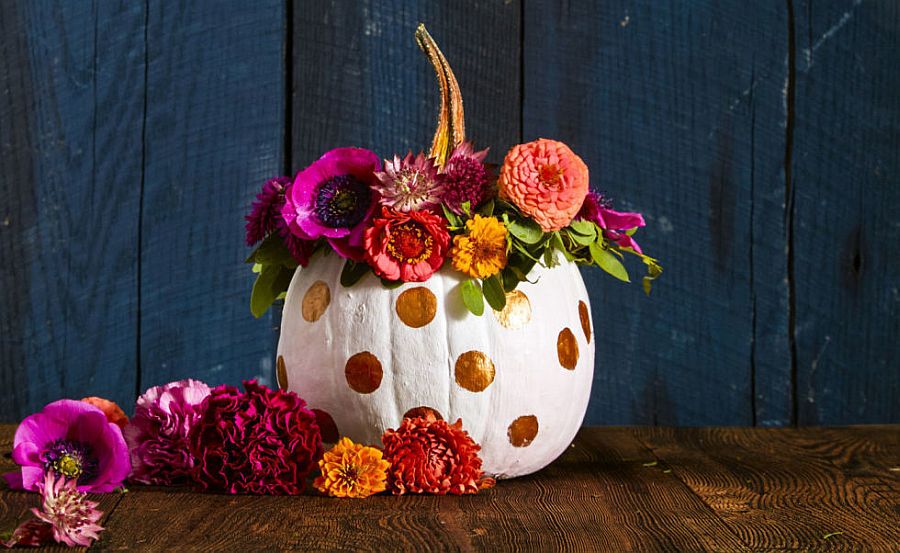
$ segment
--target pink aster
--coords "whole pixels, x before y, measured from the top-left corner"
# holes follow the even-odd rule
[[[337,148],[328,152],[297,175],[290,189],[286,193],[282,215],[291,234],[303,240],[315,240],[324,237],[341,256],[360,261],[364,255],[362,248],[363,233],[377,206],[378,200],[374,187],[377,181],[374,173],[380,169],[380,161],[377,155],[368,150],[359,148]]]
[[[376,187],[382,197],[381,204],[397,211],[402,212],[434,210],[440,205],[443,188],[437,169],[432,158],[427,158],[421,151],[417,156],[409,152],[403,159],[396,154],[392,160],[385,160],[384,171],[376,173],[378,180]]]
[[[590,191],[586,196],[576,219],[593,222],[603,229],[604,236],[621,247],[631,248],[637,252],[642,253],[640,246],[627,232],[638,227],[643,227],[646,223],[641,213],[621,212],[611,209],[612,201],[595,191]]]
[[[53,537],[56,541],[71,547],[78,546],[90,546],[94,540],[98,539],[103,527],[98,524],[103,514],[98,508],[98,503],[86,499],[86,494],[77,490],[75,481],[47,470],[43,483],[41,509],[32,509],[33,514],[39,519],[51,525]]]
[[[494,195],[496,191],[493,184],[496,179],[484,164],[484,160],[488,153],[488,149],[475,152],[471,142],[464,142],[456,147],[442,169],[443,192],[442,199],[445,205],[454,212],[458,214],[462,213],[462,204],[468,202],[473,209]]]

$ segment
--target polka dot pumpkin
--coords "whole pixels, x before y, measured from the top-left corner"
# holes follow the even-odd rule
[[[451,421],[462,418],[465,429],[482,445],[485,472],[500,479],[524,475],[541,469],[566,450],[581,425],[590,394],[593,372],[594,350],[589,306],[585,287],[575,264],[565,263],[550,270],[538,266],[517,290],[508,294],[507,306],[501,313],[488,310],[479,318],[467,312],[458,289],[462,276],[446,266],[425,283],[408,283],[391,291],[369,274],[350,289],[339,284],[343,261],[335,255],[320,258],[308,268],[297,271],[287,293],[276,365],[278,384],[303,396],[328,428],[328,441],[344,435],[360,443],[378,444],[385,428],[397,428],[403,417],[429,414]]]

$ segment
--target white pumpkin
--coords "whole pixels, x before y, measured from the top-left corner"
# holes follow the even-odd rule
[[[450,422],[462,418],[464,428],[481,447],[485,473],[502,479],[536,472],[558,457],[570,444],[582,422],[589,399],[593,373],[594,351],[588,295],[576,265],[565,262],[551,269],[536,265],[526,281],[508,295],[507,307],[500,313],[488,309],[480,318],[466,311],[459,288],[463,276],[447,265],[424,283],[407,283],[396,289],[387,289],[371,273],[349,289],[339,284],[343,260],[333,254],[316,258],[308,268],[297,270],[290,284],[284,306],[277,365],[279,385],[300,394],[319,414],[326,439],[335,440],[334,431],[359,443],[379,445],[383,430],[397,427],[405,414],[432,410]]]

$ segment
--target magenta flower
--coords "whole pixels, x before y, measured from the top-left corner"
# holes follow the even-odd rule
[[[576,219],[584,220],[593,222],[603,229],[604,236],[621,247],[631,248],[638,253],[642,253],[640,246],[626,231],[645,226],[645,221],[641,213],[621,212],[611,209],[612,202],[599,193],[590,191],[586,196]]]
[[[253,381],[246,381],[244,394],[232,386],[220,386],[214,389],[206,400],[204,413],[191,434],[191,451],[195,459],[194,478],[200,488],[237,494],[293,495],[302,492],[307,477],[323,453],[320,432],[314,413],[306,408],[306,403],[293,392],[274,391]]]
[[[149,485],[182,485],[189,482],[194,463],[188,448],[188,435],[202,415],[203,402],[210,393],[210,388],[203,382],[187,379],[148,389],[137,401],[135,413],[124,432],[125,438],[130,448],[133,471],[131,480]]]
[[[409,152],[403,159],[396,154],[392,160],[385,160],[384,171],[376,173],[378,183],[375,187],[380,194],[382,205],[392,208],[399,212],[434,210],[439,208],[443,189],[434,160],[425,156],[421,151],[417,156]]]
[[[120,428],[116,424],[109,422],[105,414],[98,407],[84,402],[64,399],[49,404],[40,412],[27,417],[19,426],[15,433],[12,456],[13,460],[22,467],[21,471],[4,475],[11,488],[36,491],[48,471],[52,470],[68,478],[76,480],[78,490],[96,493],[110,492],[119,487],[131,471],[128,450]]]
[[[379,158],[371,151],[359,148],[338,148],[328,152],[297,175],[290,189],[286,194],[282,215],[290,231],[294,236],[306,240],[325,238],[341,256],[360,261],[363,256],[362,243],[364,231],[377,206],[378,198],[372,187],[376,184],[375,172],[381,168]]]
[[[303,239],[292,234],[282,216],[282,211],[286,201],[286,193],[291,189],[291,181],[289,177],[282,176],[273,178],[267,181],[253,203],[251,213],[245,216],[246,221],[246,239],[247,245],[251,246],[263,240],[273,232],[277,232],[294,259],[302,266],[306,267],[315,248],[315,241]]]
[[[98,503],[86,499],[86,494],[77,490],[75,481],[47,470],[42,487],[42,509],[32,509],[33,515],[51,526],[53,538],[58,542],[71,547],[80,546],[90,546],[104,528],[98,524],[103,514],[98,508]]]
[[[469,202],[472,210],[496,194],[496,189],[493,185],[496,179],[483,162],[488,153],[487,149],[475,152],[471,143],[465,141],[456,147],[442,169],[443,190],[442,199],[444,203],[449,209],[458,214],[462,214],[462,203]]]

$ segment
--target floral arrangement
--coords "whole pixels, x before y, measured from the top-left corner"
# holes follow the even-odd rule
[[[431,415],[404,419],[397,429],[388,429],[382,437],[383,447],[360,445],[343,436],[329,451],[325,451],[316,415],[296,393],[266,388],[255,381],[244,382],[244,389],[223,385],[213,388],[198,380],[187,379],[148,389],[137,401],[130,420],[116,403],[100,398],[65,399],[54,402],[22,421],[15,434],[12,457],[21,469],[3,476],[10,488],[41,493],[41,507],[32,509],[34,516],[4,536],[0,543],[6,546],[37,546],[56,543],[72,546],[88,546],[100,536],[103,513],[87,493],[126,492],[125,483],[164,486],[189,486],[198,491],[238,494],[296,495],[304,492],[308,479],[318,471],[312,486],[327,497],[364,498],[383,492],[394,494],[472,494],[495,484],[481,469],[480,448],[462,427],[462,421],[450,424]]]
[[[327,152],[292,178],[281,176],[267,180],[246,218],[246,243],[256,248],[247,260],[258,275],[251,294],[251,310],[257,318],[286,291],[294,271],[313,262],[316,255],[336,254],[346,260],[340,282],[349,288],[371,272],[389,289],[407,282],[425,282],[447,262],[465,278],[460,289],[465,306],[477,316],[483,313],[485,300],[495,311],[504,308],[507,293],[515,289],[537,263],[551,268],[562,259],[580,264],[597,266],[618,279],[629,282],[628,272],[622,262],[626,254],[638,257],[648,269],[642,283],[646,294],[662,270],[657,260],[645,255],[632,235],[646,223],[639,213],[614,211],[610,198],[590,189],[589,169],[580,157],[561,141],[541,139],[511,147],[498,171],[485,162],[488,150],[479,150],[465,139],[462,102],[454,75],[430,35],[420,25],[415,38],[436,69],[442,88],[442,105],[437,131],[430,151],[383,159],[363,148],[337,148]]]

